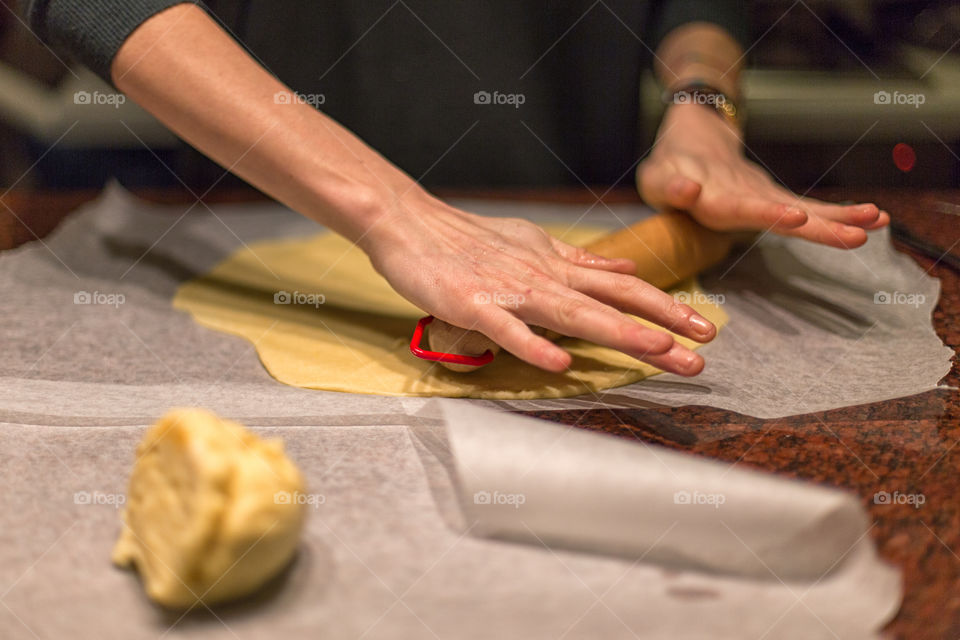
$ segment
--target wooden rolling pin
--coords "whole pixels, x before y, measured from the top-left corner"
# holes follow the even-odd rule
[[[597,239],[584,247],[595,254],[610,258],[629,258],[637,264],[636,276],[661,289],[667,289],[717,263],[728,254],[737,236],[733,234],[715,232],[700,225],[686,214],[677,212],[661,212],[638,223]],[[489,350],[496,354],[501,348],[479,331],[469,331],[436,319],[429,327],[428,338],[431,351],[478,356]],[[440,363],[452,371],[465,372],[475,370],[477,366],[449,363]]]

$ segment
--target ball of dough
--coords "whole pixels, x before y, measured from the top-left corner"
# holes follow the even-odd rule
[[[165,607],[183,609],[202,601],[207,605],[250,594],[285,567],[295,554],[304,518],[303,479],[297,467],[286,457],[280,440],[262,440],[239,424],[200,409],[180,409],[169,412],[147,431],[138,448],[123,515],[123,529],[113,551],[113,562],[120,566],[137,568],[149,597]]]

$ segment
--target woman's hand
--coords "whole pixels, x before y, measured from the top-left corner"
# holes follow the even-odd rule
[[[722,118],[700,104],[674,104],[669,107],[661,125],[657,142],[650,156],[639,165],[636,174],[637,189],[650,206],[685,210],[704,226],[717,230],[770,230],[778,234],[801,237],[816,242],[840,248],[854,248],[866,242],[866,230],[882,227],[889,222],[889,216],[871,203],[843,206],[798,196],[774,182],[764,170],[744,157],[739,133]]]
[[[559,346],[529,330],[531,324],[614,348],[664,370],[687,376],[697,375],[703,368],[703,358],[673,340],[669,333],[648,329],[620,311],[646,318],[674,332],[700,342],[710,341],[717,332],[713,325],[687,305],[677,303],[673,297],[633,276],[635,265],[628,259],[606,259],[557,240],[537,225],[521,219],[486,218],[450,207],[417,188],[411,195],[395,202],[391,213],[382,217],[359,242],[376,268],[401,295],[438,318],[457,326],[480,331],[522,360],[551,371],[563,371],[571,364],[571,356]]]
[[[374,266],[401,295],[440,319],[468,329],[477,329],[522,359],[549,370],[562,371],[572,362],[569,353],[528,329],[528,323],[615,348],[668,371],[693,376],[703,368],[702,358],[676,343],[668,333],[647,329],[616,309],[645,317],[693,340],[708,341],[716,334],[714,326],[663,292],[632,277],[634,265],[624,260],[603,260],[555,240],[537,226],[526,221],[484,218],[451,208],[426,193],[413,180],[332,119],[298,100],[276,100],[287,88],[246,54],[202,9],[186,4],[165,9],[142,24],[125,42],[112,63],[112,75],[116,85],[195,147],[274,198],[356,242],[370,257]]]

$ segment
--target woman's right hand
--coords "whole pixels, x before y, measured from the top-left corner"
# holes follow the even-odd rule
[[[534,325],[616,349],[666,371],[692,377],[703,369],[703,358],[677,342],[668,332],[649,329],[623,313],[634,314],[696,341],[707,342],[717,334],[714,326],[690,307],[677,302],[674,297],[633,276],[635,265],[629,260],[603,258],[560,241],[535,224],[522,219],[485,217],[455,209],[415,186],[393,203],[389,212],[379,217],[358,242],[376,268],[400,294],[428,313],[451,324],[480,332],[524,361],[550,371],[563,371],[571,364],[571,356],[558,345],[532,332],[528,325]]]

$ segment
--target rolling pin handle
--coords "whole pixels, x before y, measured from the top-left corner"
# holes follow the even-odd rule
[[[479,367],[490,363],[494,358],[494,353],[489,349],[479,356],[473,356],[432,351],[425,349],[420,346],[425,327],[435,319],[430,315],[419,319],[410,342],[410,350],[412,354],[421,359],[445,363],[464,365]]]

